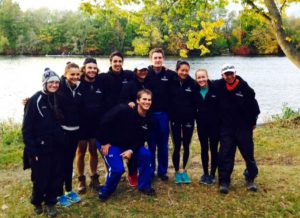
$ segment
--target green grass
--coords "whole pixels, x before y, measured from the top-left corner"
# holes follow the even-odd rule
[[[157,192],[157,197],[143,196],[135,189],[129,187],[124,177],[112,197],[105,203],[98,202],[97,193],[90,191],[82,197],[82,203],[73,205],[69,208],[59,208],[60,217],[209,217],[213,218],[234,217],[300,217],[300,127],[297,123],[289,124],[277,122],[260,127],[255,130],[255,154],[259,168],[259,175],[256,181],[259,189],[258,193],[251,193],[246,191],[243,178],[244,162],[238,153],[229,194],[225,196],[219,194],[217,185],[207,187],[199,184],[198,180],[202,173],[200,162],[200,147],[195,133],[191,147],[191,156],[188,169],[193,182],[189,185],[173,185],[173,167],[169,168],[170,181],[166,183],[156,180],[153,185]],[[0,157],[0,217],[33,217],[33,209],[29,202],[29,197],[31,192],[30,171],[23,171],[21,164],[21,139],[18,126],[5,124],[5,127],[1,126]],[[103,163],[101,159],[99,169],[101,181],[103,184],[105,172]],[[7,140],[9,133],[15,136]],[[172,151],[172,144],[170,144],[170,154]],[[74,178],[74,188],[77,185]]]

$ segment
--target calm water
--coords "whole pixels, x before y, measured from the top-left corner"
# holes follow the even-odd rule
[[[283,104],[287,103],[291,108],[296,109],[300,108],[300,70],[291,63],[287,58],[281,57],[256,57],[252,58],[244,57],[214,57],[210,58],[195,58],[189,59],[191,66],[191,76],[193,76],[196,69],[205,67],[208,71],[211,79],[219,79],[221,66],[225,63],[231,63],[235,65],[237,69],[237,74],[243,77],[254,89],[261,109],[261,113],[259,119],[259,123],[265,122],[267,118],[274,114],[280,113]],[[11,118],[17,121],[21,122],[23,113],[23,107],[20,101],[25,97],[30,96],[41,89],[41,79],[44,67],[49,67],[60,75],[62,74],[67,61],[72,61],[81,65],[85,58],[74,57],[0,57],[0,94],[0,120],[4,120]],[[133,69],[136,63],[142,61],[149,63],[148,58],[125,58],[124,69]],[[108,58],[97,58],[101,72],[107,72],[109,65]],[[171,69],[175,68],[176,58],[169,58],[166,62],[166,66]]]

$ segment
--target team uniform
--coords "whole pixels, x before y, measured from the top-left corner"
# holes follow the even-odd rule
[[[63,157],[64,161],[62,165],[63,175],[63,184],[64,182],[66,192],[72,191],[72,184],[73,164],[78,142],[80,138],[80,117],[82,113],[81,110],[83,103],[83,91],[79,81],[76,86],[72,87],[70,86],[64,77],[62,76],[59,90],[57,94],[60,107],[62,111],[63,117],[61,124],[66,136],[66,142],[63,147]],[[62,187],[58,195],[62,196],[64,192]]]
[[[219,132],[219,126],[220,124],[218,110],[218,96],[215,89],[214,84],[210,81],[208,81],[208,88],[205,90],[201,89],[198,84],[195,97],[196,106],[197,110],[196,116],[197,128],[198,137],[201,145],[201,157],[203,170],[204,174],[201,178],[201,182],[205,184],[210,184],[213,182],[218,163],[218,154]],[[211,154],[211,161],[210,174],[208,170],[209,154],[208,156],[209,149]]]
[[[58,192],[61,186],[61,172],[60,170],[62,145],[64,144],[64,133],[55,115],[54,106],[55,96],[39,91],[29,99],[25,107],[22,129],[23,138],[25,146],[24,153],[25,168],[31,168],[31,179],[33,183],[31,202],[34,206],[40,206],[44,201],[46,205],[56,205]]]
[[[183,144],[184,151],[183,156],[183,169],[185,169],[189,156],[189,148],[194,128],[195,111],[195,107],[194,98],[196,85],[194,80],[189,76],[183,81],[175,73],[171,79],[170,86],[170,123],[171,133],[174,145],[174,150],[172,158],[174,167],[176,172],[179,170],[180,152],[181,144]]]
[[[219,184],[230,185],[230,177],[233,170],[236,148],[238,147],[242,156],[246,163],[246,169],[244,173],[246,181],[253,181],[258,173],[258,169],[254,157],[253,128],[256,124],[257,118],[260,112],[258,104],[255,98],[255,92],[241,77],[237,76],[238,84],[233,88],[229,87],[224,80],[218,81],[219,108],[220,118],[220,135],[219,168]]]
[[[140,116],[137,111],[132,109],[127,105],[120,104],[116,106],[103,116],[99,136],[99,140],[103,143],[101,145],[110,144],[111,146],[107,155],[103,157],[105,161],[108,171],[105,184],[99,191],[99,195],[100,199],[106,199],[114,192],[120,180],[123,173],[125,172],[123,164],[123,160],[120,154],[130,148],[133,152],[133,159],[137,160],[138,166],[138,189],[142,191],[151,189],[151,163],[150,159],[151,155],[149,151],[144,146],[148,134],[149,118]]]
[[[157,171],[157,175],[162,178],[168,178],[166,177],[168,166],[168,149],[169,127],[169,117],[168,113],[169,111],[170,81],[172,76],[176,73],[163,67],[161,72],[156,73],[151,65],[148,68],[149,71],[147,80],[148,88],[153,94],[152,99],[151,111],[152,113],[152,124],[150,128],[150,134],[148,142],[149,149],[151,153],[152,174],[154,177],[154,173],[156,170],[156,147],[157,149],[157,158],[158,162]]]

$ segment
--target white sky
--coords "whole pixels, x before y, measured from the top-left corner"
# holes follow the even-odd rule
[[[76,11],[78,8],[81,1],[82,0],[15,0],[13,1],[18,2],[22,10],[26,10],[30,8],[34,8],[47,7],[50,9],[55,10],[69,10]],[[293,16],[300,17],[300,3],[294,3],[287,11],[289,16]],[[237,8],[233,4],[230,8],[231,10]]]

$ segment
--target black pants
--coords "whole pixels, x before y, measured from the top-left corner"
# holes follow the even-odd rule
[[[67,192],[72,191],[72,182],[73,168],[73,164],[75,156],[78,143],[79,133],[79,131],[65,131],[66,135],[66,143],[63,147],[62,156],[62,163],[61,167],[62,179],[62,183],[61,188],[58,194],[58,196],[63,195],[63,186],[65,186],[65,191]]]
[[[201,122],[197,122],[197,132],[201,147],[201,159],[202,163],[203,171],[205,175],[209,175],[208,169],[209,161],[209,151],[210,149],[211,158],[211,162],[210,175],[215,176],[215,174],[218,164],[218,153],[219,133],[217,127],[215,127],[207,125],[204,126],[199,123]]]
[[[230,184],[230,178],[234,167],[234,163],[236,150],[237,146],[246,164],[246,169],[245,179],[249,181],[253,181],[255,177],[256,177],[258,173],[258,169],[254,157],[253,129],[230,129],[226,128],[221,130],[221,136],[220,134],[221,143],[219,155],[219,184]]]
[[[30,161],[31,169],[31,178],[33,185],[32,191],[31,202],[34,205],[41,205],[43,201],[47,205],[52,205],[56,204],[57,200],[57,194],[60,187],[60,156],[53,153],[49,153],[51,154],[40,155],[37,160],[33,157],[29,157]]]
[[[183,168],[185,169],[189,156],[189,148],[194,128],[194,121],[193,119],[186,121],[171,121],[170,124],[172,138],[174,146],[174,149],[172,157],[173,163],[176,172],[177,171],[179,170],[180,154],[181,144],[183,144],[184,151],[183,156]]]

